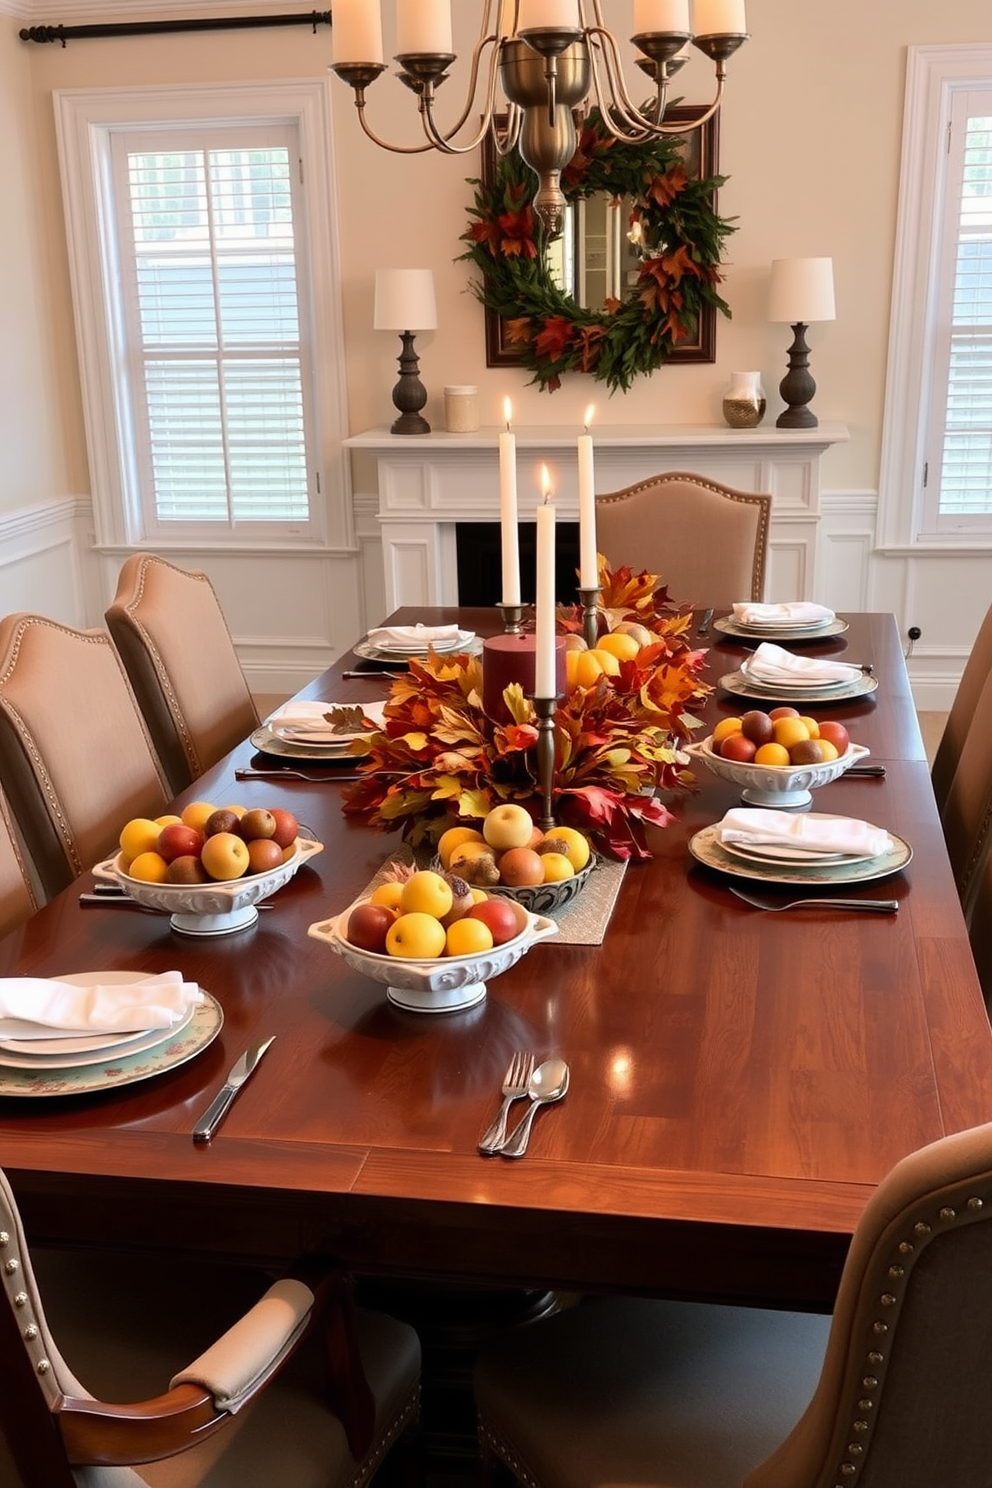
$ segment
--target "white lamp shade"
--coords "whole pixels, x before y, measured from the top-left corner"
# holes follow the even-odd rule
[[[773,260],[771,266],[768,317],[770,321],[794,324],[834,320],[836,319],[832,259],[828,257]]]
[[[387,330],[416,332],[437,329],[437,318],[433,272],[429,269],[381,269],[376,271],[375,290],[374,325],[375,330]]]

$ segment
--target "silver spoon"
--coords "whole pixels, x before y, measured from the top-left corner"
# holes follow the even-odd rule
[[[499,1149],[500,1155],[513,1158],[522,1156],[526,1151],[533,1121],[540,1106],[557,1101],[566,1094],[569,1084],[569,1067],[562,1059],[552,1058],[541,1064],[532,1074],[528,1087],[528,1093],[531,1103],[526,1113],[506,1143]]]

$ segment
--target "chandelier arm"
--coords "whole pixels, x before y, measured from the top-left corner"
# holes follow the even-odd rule
[[[483,34],[474,48],[466,103],[461,115],[451,129],[444,133],[437,126],[433,113],[435,94],[433,83],[426,85],[421,92],[421,113],[424,129],[431,146],[445,154],[464,154],[478,148],[491,126],[495,109],[499,61],[499,38],[494,34]],[[474,106],[479,79],[481,59],[487,46],[492,46],[493,50],[489,68],[481,123],[477,133],[468,143],[457,145],[450,143],[463,127]]]
[[[370,140],[377,145],[392,153],[409,155],[426,152],[434,147],[429,143],[411,146],[394,145],[378,136],[372,129],[368,123],[365,112],[365,99],[362,91],[356,90],[355,104],[363,131]]]
[[[511,153],[517,146],[519,140],[523,119],[523,110],[519,105],[509,102],[507,110],[507,124],[502,136],[493,124],[493,145],[497,157],[502,158]]]
[[[598,107],[611,132],[626,143],[639,143],[652,136],[652,127],[629,98],[625,85],[615,38],[606,28],[595,26],[587,29],[587,41],[593,85]],[[605,68],[609,95],[604,90],[600,70],[600,60]],[[628,127],[627,131],[617,126],[620,119]]]

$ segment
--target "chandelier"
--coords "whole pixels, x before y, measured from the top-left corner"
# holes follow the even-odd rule
[[[398,78],[418,97],[425,142],[396,146],[378,137],[366,118],[366,89],[386,68],[383,56],[380,0],[334,0],[332,70],[353,88],[362,129],[377,145],[403,155],[435,149],[448,154],[470,153],[490,133],[498,156],[516,149],[540,179],[532,205],[549,236],[561,233],[565,204],[559,177],[576,148],[575,112],[593,99],[608,129],[617,139],[632,144],[701,127],[721,106],[728,58],[747,40],[744,0],[693,0],[695,28],[690,25],[690,0],[633,0],[634,60],[655,86],[652,96],[636,105],[624,81],[620,44],[604,22],[604,0],[485,0],[479,35],[472,57],[467,98],[458,120],[443,130],[435,116],[436,95],[453,62],[450,0],[396,0]],[[690,42],[714,62],[717,88],[712,102],[693,122],[665,122],[670,80],[689,57]],[[470,138],[459,139],[468,119],[482,115]]]

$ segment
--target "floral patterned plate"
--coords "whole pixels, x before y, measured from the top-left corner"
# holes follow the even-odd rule
[[[141,1081],[184,1064],[211,1044],[223,1026],[223,1010],[206,989],[202,989],[205,1001],[197,1007],[191,1020],[178,1031],[168,1031],[159,1043],[144,1051],[99,1063],[61,1069],[47,1068],[34,1071],[0,1065],[0,1097],[38,1097],[71,1096],[120,1087]],[[83,983],[95,979],[106,985],[117,979],[123,982],[134,982],[134,971],[106,972],[82,973],[64,979]]]

